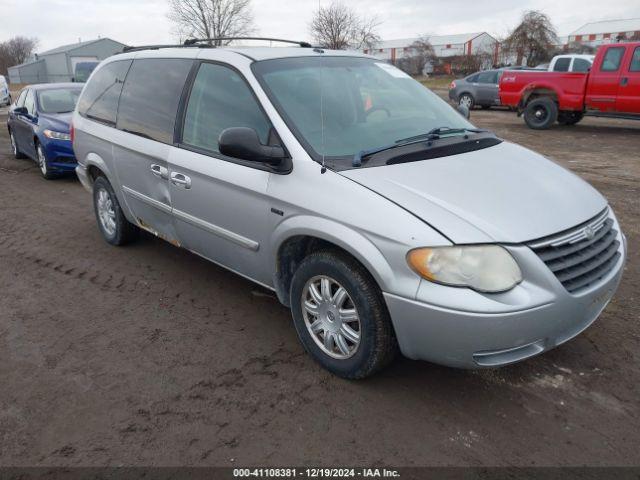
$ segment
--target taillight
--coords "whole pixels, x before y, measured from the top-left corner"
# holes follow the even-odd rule
[[[456,84],[455,81],[452,81],[450,85],[450,89],[454,89],[456,88]]]
[[[75,130],[72,122],[70,125],[70,138],[72,145],[73,143],[75,134]]]

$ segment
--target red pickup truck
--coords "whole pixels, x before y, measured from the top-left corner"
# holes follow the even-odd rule
[[[570,125],[576,124],[586,115],[621,118],[640,119],[640,42],[605,45],[599,48],[592,67],[588,73],[570,72],[552,72],[528,70],[505,71],[500,79],[499,90],[501,104],[516,108],[519,116],[524,115],[525,122],[531,129],[547,129],[557,121],[561,124]]]

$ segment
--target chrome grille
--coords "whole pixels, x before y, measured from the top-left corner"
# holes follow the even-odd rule
[[[608,273],[615,265],[620,257],[619,244],[617,237],[618,232],[613,228],[614,222],[610,216],[608,208],[592,219],[572,229],[528,243],[529,247],[537,254],[569,292],[576,293],[596,283]]]

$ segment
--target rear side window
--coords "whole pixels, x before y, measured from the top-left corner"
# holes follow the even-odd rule
[[[640,72],[640,47],[636,47],[630,63],[629,71],[636,72]]]
[[[497,82],[498,76],[496,71],[486,71],[488,72],[483,72],[479,74],[478,79],[476,80],[478,83],[489,84],[496,84]]]
[[[588,72],[591,67],[591,62],[588,61],[584,59],[579,58],[575,58],[577,59],[574,59],[573,70],[575,72]]]
[[[609,48],[605,54],[602,64],[601,70],[607,72],[613,72],[618,71],[625,49],[624,47],[617,47],[613,48]]]
[[[260,107],[248,85],[238,73],[227,67],[216,64],[203,63],[200,67],[191,92],[185,116],[182,140],[184,144],[212,152],[219,152],[218,145],[218,138],[221,132],[227,128],[236,127],[248,127],[255,130],[263,144],[267,144],[271,126]]]
[[[173,143],[175,123],[180,98],[193,60],[185,59],[142,59],[134,61],[123,88],[118,111],[117,128],[146,138],[169,144]]]
[[[466,78],[466,81],[472,83],[474,83],[478,81],[478,79],[479,75],[477,74],[471,76]]]
[[[130,60],[112,62],[99,69],[85,88],[78,102],[78,112],[85,117],[104,123],[111,126],[115,126],[117,112],[118,102],[126,74],[131,64]]]
[[[563,57],[565,58],[560,58],[556,60],[553,71],[560,72],[568,72],[569,70],[570,65],[571,61],[571,58],[569,58]]]

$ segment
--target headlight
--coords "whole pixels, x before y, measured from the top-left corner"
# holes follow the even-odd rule
[[[45,129],[43,132],[45,136],[52,139],[63,140],[70,140],[70,134],[68,133],[64,133]]]
[[[407,260],[412,269],[425,279],[447,285],[468,287],[481,292],[501,292],[509,290],[519,283],[522,279],[521,271],[512,256],[502,247],[495,245],[480,245],[478,246],[464,246],[421,248],[411,250],[407,255]]]

